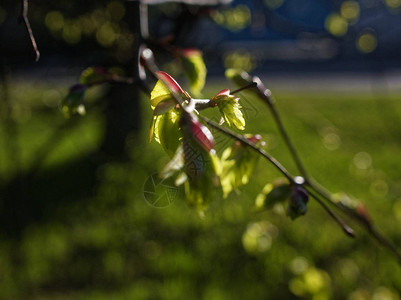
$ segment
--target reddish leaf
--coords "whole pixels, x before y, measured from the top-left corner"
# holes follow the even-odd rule
[[[197,120],[196,118],[187,113],[185,113],[181,119],[181,128],[184,129],[184,137],[185,135],[189,138],[192,139],[205,150],[209,152],[214,149],[214,138],[212,134],[208,128]]]
[[[218,94],[217,93],[215,97],[224,96],[230,96],[230,90],[228,89],[225,89],[221,90]]]
[[[356,213],[367,223],[371,223],[371,218],[366,207],[363,203],[358,202],[355,208]]]
[[[183,56],[188,56],[186,57],[190,56],[197,55],[202,55],[202,51],[199,50],[194,48],[188,48],[186,49],[181,49],[181,51],[180,51]]]
[[[213,136],[208,128],[197,120],[191,119],[190,128],[191,131],[193,136],[200,146],[201,145],[206,151],[210,152],[213,148],[214,150],[214,140]]]
[[[253,143],[257,143],[262,139],[261,135],[257,134],[255,135],[253,135],[249,137],[246,138]]]
[[[157,71],[156,73],[159,79],[164,83],[168,85],[167,87],[173,92],[186,95],[184,91],[178,83],[168,74],[162,71]]]

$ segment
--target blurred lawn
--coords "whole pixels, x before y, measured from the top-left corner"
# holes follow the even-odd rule
[[[84,196],[68,196],[71,188],[68,178],[56,179],[66,167],[81,159],[91,160],[91,154],[98,147],[103,127],[103,119],[98,107],[89,108],[87,116],[69,128],[57,106],[67,87],[13,84],[9,86],[12,122],[5,120],[4,104],[0,128],[0,186],[2,193],[11,180],[39,161],[38,181],[49,185],[26,197],[28,202],[37,201],[42,217],[28,222],[17,235],[0,230],[0,299],[203,299],[214,300],[237,299],[304,299],[397,300],[401,294],[401,269],[395,258],[381,248],[357,227],[357,240],[348,239],[314,200],[310,200],[308,215],[293,221],[284,216],[281,209],[267,212],[256,212],[253,207],[255,197],[266,183],[280,176],[268,163],[261,160],[250,183],[238,195],[232,194],[226,199],[214,199],[204,219],[200,219],[195,211],[186,204],[180,189],[171,191],[172,203],[165,207],[154,207],[145,201],[144,192],[147,180],[169,160],[156,142],[147,143],[147,129],[150,123],[150,109],[143,99],[143,131],[131,137],[128,142],[133,155],[130,163],[106,163],[94,170],[96,182]],[[401,166],[401,113],[400,92],[377,97],[362,93],[292,93],[272,88],[286,127],[311,175],[333,192],[345,192],[366,203],[377,226],[401,248]],[[266,108],[250,99],[241,99],[247,120],[247,132],[261,134],[267,142],[267,149],[294,173],[295,168]],[[216,133],[218,149],[230,143],[227,138]],[[39,201],[43,192],[56,201],[50,206]],[[92,104],[102,91],[92,89],[88,102]],[[2,215],[6,214],[5,193],[0,195]],[[80,179],[81,168],[67,175]],[[221,89],[213,84],[207,97]],[[66,192],[59,185],[67,185]]]

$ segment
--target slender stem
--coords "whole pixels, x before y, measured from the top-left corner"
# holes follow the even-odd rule
[[[307,182],[309,177],[307,172],[300,158],[285,128],[281,118],[274,104],[270,90],[266,89],[263,93],[260,90],[260,96],[268,106],[272,114],[280,133],[290,152],[298,169]]]
[[[39,61],[40,55],[33,33],[28,17],[28,0],[21,0],[21,15],[19,19],[20,20],[23,22],[27,30],[31,43],[33,49],[35,53],[35,60],[36,62]]]
[[[250,88],[257,87],[257,83],[255,82],[253,82],[245,86],[239,88],[230,92],[230,94],[235,94],[242,91]]]
[[[264,150],[260,148],[254,143],[242,136],[226,128],[221,126],[213,121],[203,116],[199,116],[202,120],[212,127],[232,138],[248,146],[258,153],[264,157],[274,165],[290,182],[294,182],[294,179],[292,175],[286,170],[284,166],[273,157]]]
[[[318,196],[309,190],[308,192],[310,196],[316,200],[323,208],[337,223],[343,230],[347,235],[353,238],[355,237],[355,234],[352,228],[350,227],[328,207]]]

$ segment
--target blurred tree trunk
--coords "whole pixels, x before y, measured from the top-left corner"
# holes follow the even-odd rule
[[[126,148],[127,137],[134,135],[135,136],[139,131],[141,123],[140,104],[141,91],[138,84],[114,84],[110,89],[107,98],[107,105],[105,113],[106,123],[104,140],[101,148],[102,154],[106,156],[106,159],[117,160],[127,160],[129,157],[129,149]],[[126,75],[133,78],[137,82],[139,82],[139,78],[138,61],[139,51],[142,41],[140,20],[141,16],[140,5],[139,1],[126,1],[127,17],[127,21],[134,35],[134,43],[132,59],[127,62],[125,66]]]

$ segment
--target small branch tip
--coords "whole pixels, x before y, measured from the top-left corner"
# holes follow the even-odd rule
[[[348,227],[350,226],[345,225],[343,228],[343,229],[346,234],[347,235],[352,238],[355,238],[356,237],[355,233],[352,228]]]

